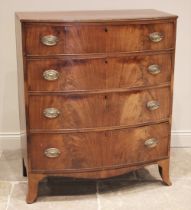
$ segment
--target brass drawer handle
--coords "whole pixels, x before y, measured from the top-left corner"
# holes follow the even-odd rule
[[[60,111],[58,109],[54,108],[47,108],[43,110],[43,115],[47,118],[52,118],[50,119],[58,117],[60,113]]]
[[[151,41],[156,43],[162,41],[162,40],[164,37],[164,35],[162,33],[158,32],[154,32],[149,34],[149,38]]]
[[[47,46],[52,46],[56,45],[59,40],[58,37],[57,37],[53,35],[45,35],[47,36],[43,36],[41,39],[42,44],[46,45]]]
[[[151,111],[158,109],[160,106],[160,105],[159,101],[153,100],[149,101],[148,100],[146,107],[147,105],[147,108]]]
[[[43,73],[43,78],[46,80],[50,81],[57,80],[59,76],[59,72],[55,70],[51,70],[53,69],[49,70],[45,70]]]
[[[47,157],[51,158],[55,158],[59,156],[61,153],[59,149],[55,148],[49,148],[45,150],[44,153],[46,156]]]
[[[161,71],[160,66],[156,64],[155,64],[148,66],[148,72],[154,75],[159,74]]]
[[[155,138],[151,138],[147,140],[144,142],[144,145],[148,148],[153,148],[157,146],[158,142],[159,141]]]

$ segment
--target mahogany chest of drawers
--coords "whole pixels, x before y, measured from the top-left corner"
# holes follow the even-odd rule
[[[170,186],[169,173],[169,158],[173,85],[173,75],[177,16],[153,10],[123,10],[121,11],[94,11],[72,12],[16,13],[16,22],[19,90],[20,116],[21,129],[26,131],[26,137],[22,137],[22,145],[24,170],[26,166],[28,178],[28,188],[27,203],[33,203],[37,197],[38,183],[46,176],[62,176],[80,178],[100,179],[119,175],[143,167],[148,164],[158,164],[160,173],[164,183]]]

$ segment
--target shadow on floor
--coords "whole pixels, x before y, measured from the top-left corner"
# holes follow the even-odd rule
[[[129,188],[127,187],[132,187],[138,183],[140,184],[146,182],[144,180],[140,181],[138,177],[136,177],[136,172],[133,172],[119,176],[111,178],[99,180],[79,179],[70,178],[62,177],[49,177],[40,182],[39,187],[39,195],[42,196],[55,196],[59,195],[63,196],[63,195],[67,196],[76,195],[82,195],[93,194],[97,193],[98,190],[100,194],[101,193],[105,193],[111,191],[115,191],[119,190],[124,187]],[[139,170],[140,173],[150,179],[150,182],[158,182],[158,180],[151,175],[147,169],[144,168]]]

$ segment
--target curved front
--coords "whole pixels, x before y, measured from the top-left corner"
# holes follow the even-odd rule
[[[124,168],[133,165],[137,165],[148,162],[159,160],[168,156],[168,143],[169,138],[168,133],[169,127],[168,123],[155,124],[156,125],[125,129],[108,131],[95,131],[79,133],[57,134],[32,134],[30,138],[31,164],[31,168],[33,172],[44,173],[65,173],[88,172],[108,170],[119,168]],[[56,148],[60,153],[55,157],[48,157],[44,152],[51,148]],[[145,144],[146,141],[152,138],[157,139],[157,144],[151,147]]]

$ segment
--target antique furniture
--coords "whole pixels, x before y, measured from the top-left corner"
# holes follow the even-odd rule
[[[27,168],[28,182],[28,190],[27,203],[33,203],[37,197],[38,184],[45,176],[60,176],[80,178],[100,179],[120,175],[145,166],[149,164],[158,164],[162,179],[165,184],[170,185],[169,174],[169,154],[171,130],[172,97],[173,91],[173,77],[177,16],[154,10],[122,10],[119,11],[44,12],[16,13],[16,26],[19,88],[20,118],[22,132],[26,129],[26,136],[22,136],[22,144],[24,164]]]

